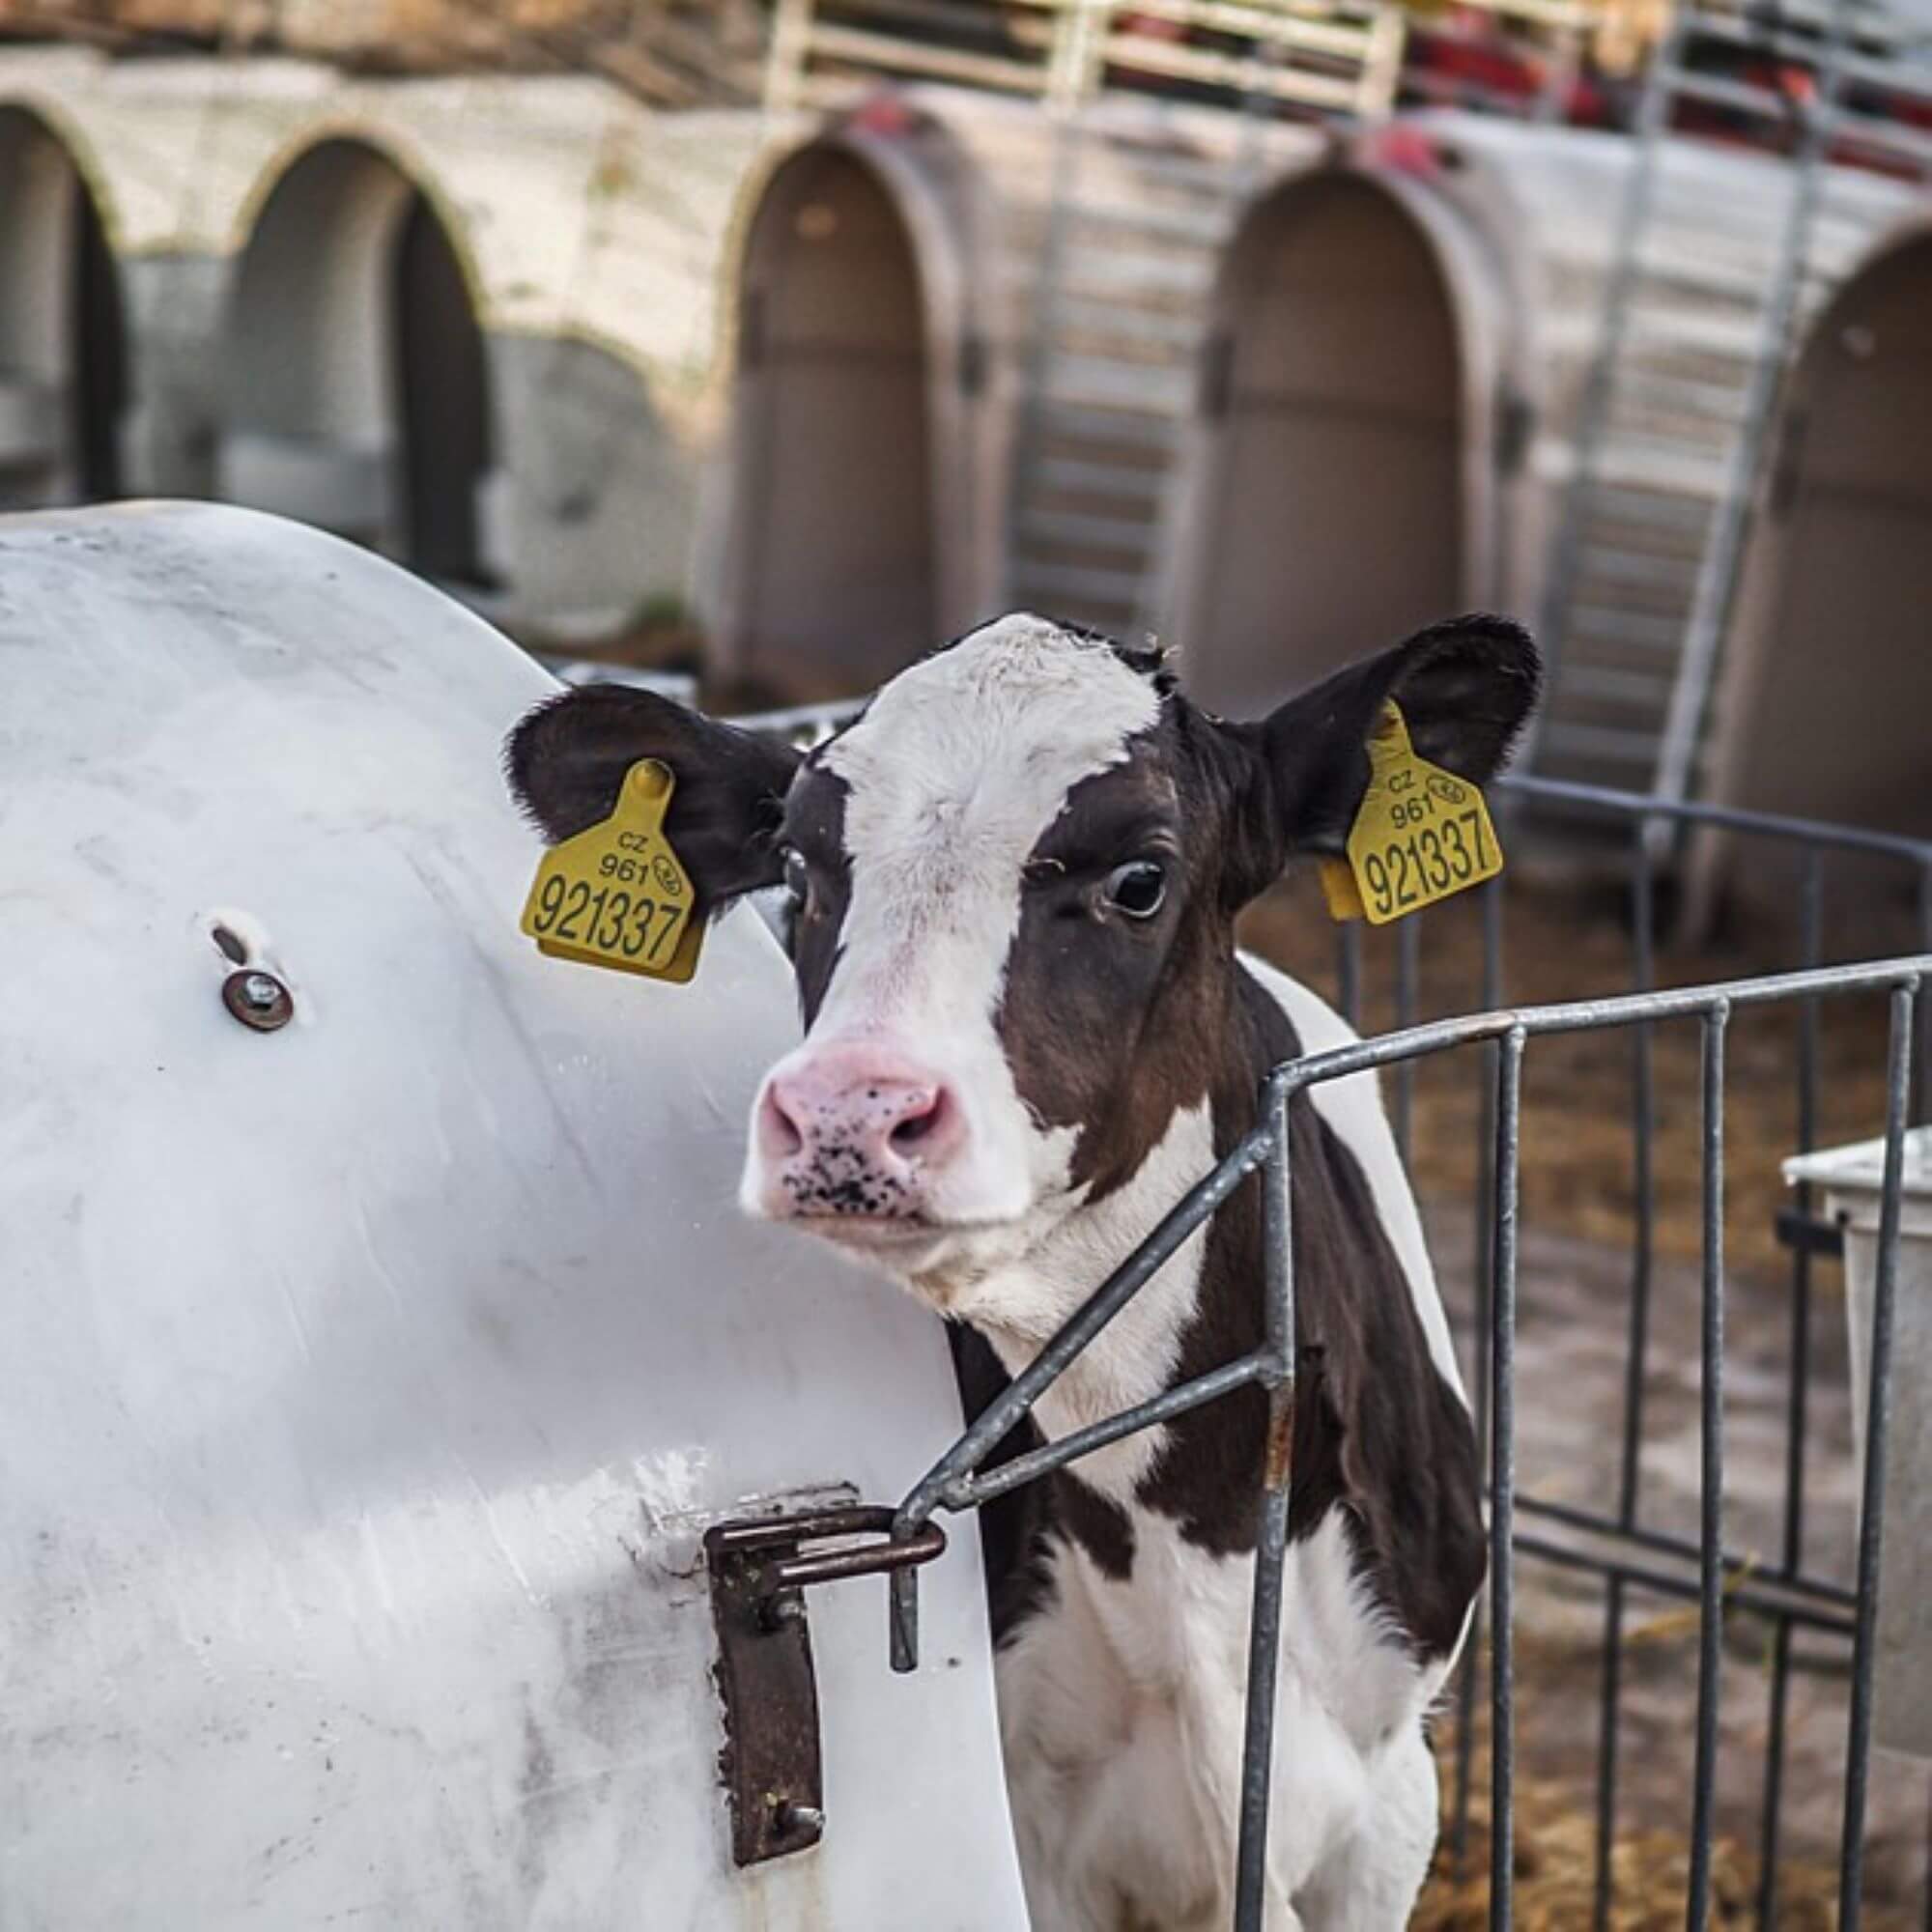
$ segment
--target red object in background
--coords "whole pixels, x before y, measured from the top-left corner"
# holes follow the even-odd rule
[[[1129,12],[1121,17],[1122,29],[1142,38],[1179,42],[1188,37],[1185,23],[1167,17]]]
[[[872,96],[856,106],[847,117],[846,125],[855,129],[889,138],[902,137],[913,131],[916,120],[914,109],[892,93],[880,93]]]
[[[1438,177],[1443,170],[1440,156],[1431,135],[1424,130],[1399,122],[1384,126],[1365,138],[1358,151],[1364,163],[1397,173],[1427,179]]]
[[[1491,100],[1512,101],[1526,106],[1541,95],[1548,79],[1545,57],[1512,44],[1491,31],[1482,17],[1459,14],[1464,23],[1459,32],[1454,26],[1412,29],[1409,42],[1408,73],[1428,76],[1431,87],[1415,90],[1431,100],[1454,99],[1461,93],[1479,93]],[[1572,125],[1601,127],[1617,125],[1616,103],[1610,90],[1582,67],[1569,77],[1563,88],[1561,120]]]
[[[1412,63],[1430,72],[1507,96],[1531,96],[1538,91],[1541,80],[1528,63],[1506,47],[1482,40],[1420,34],[1414,38],[1422,43]]]

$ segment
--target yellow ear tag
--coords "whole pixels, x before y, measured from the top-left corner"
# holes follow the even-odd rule
[[[694,894],[691,883],[663,833],[663,821],[676,781],[671,770],[660,761],[645,758],[630,766],[611,816],[545,852],[523,911],[520,928],[548,955],[682,983],[694,977],[702,944],[704,923],[693,917]]]
[[[1387,700],[1367,748],[1372,766],[1369,785],[1347,841],[1347,859],[1322,859],[1321,870],[1329,911],[1337,921],[1364,917],[1373,924],[1385,924],[1501,873],[1503,860],[1481,788],[1420,757],[1414,751],[1398,706]]]

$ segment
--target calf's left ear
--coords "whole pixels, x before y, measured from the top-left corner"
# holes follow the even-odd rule
[[[651,692],[606,683],[566,690],[536,707],[513,729],[504,748],[504,770],[512,794],[552,843],[568,838],[610,816],[631,765],[654,757],[670,768],[676,781],[665,821],[665,835],[691,878],[700,912],[712,913],[745,893],[779,883],[782,871],[776,841],[787,790],[802,754],[781,741],[723,724]]]
[[[1500,772],[1536,702],[1542,678],[1539,652],[1525,629],[1504,617],[1471,613],[1434,624],[1388,650],[1345,668],[1286,702],[1263,722],[1229,727],[1245,749],[1250,778],[1243,811],[1240,897],[1264,889],[1297,851],[1333,853],[1342,850],[1367,789],[1370,768],[1366,743],[1389,698],[1400,706],[1414,751],[1422,757],[1480,785]]]

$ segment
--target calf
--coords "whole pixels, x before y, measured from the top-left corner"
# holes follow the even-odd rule
[[[1221,722],[1185,698],[1160,657],[1026,614],[980,629],[895,677],[851,726],[807,754],[615,686],[566,692],[525,720],[507,750],[512,786],[550,838],[566,838],[609,813],[630,762],[655,755],[678,775],[667,829],[708,912],[781,882],[806,1036],[760,1084],[741,1188],[748,1211],[808,1230],[884,1270],[1018,1371],[1186,1189],[1253,1126],[1265,1070],[1353,1037],[1316,994],[1236,950],[1235,916],[1300,853],[1338,851],[1367,786],[1369,732],[1394,696],[1419,753],[1479,783],[1496,772],[1534,701],[1539,668],[1529,638],[1499,618],[1459,617],[1338,673],[1253,724]],[[1433,1853],[1438,1802],[1423,1723],[1459,1647],[1485,1565],[1477,1448],[1420,1227],[1371,1073],[1318,1086],[1292,1110],[1293,1215],[1300,1347],[1268,1874],[1268,1926],[1378,1930],[1405,1923]],[[1251,1388],[1104,1448],[1028,1491],[1028,1520],[987,1539],[1006,1552],[994,1596],[1002,1730],[1030,1908],[1037,1932],[1223,1927],[1231,1908],[1251,1575],[1264,1451],[1264,1398]],[[1247,1188],[1168,1263],[1037,1406],[1037,1426],[1062,1435],[1257,1346],[1262,1322],[1260,1202]]]

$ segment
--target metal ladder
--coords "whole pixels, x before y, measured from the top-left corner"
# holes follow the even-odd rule
[[[1117,25],[1113,0],[1074,0],[1093,21],[1083,56],[1092,82],[1059,113],[1053,140],[1053,175],[1009,506],[1008,601],[1125,635],[1147,624],[1173,462],[1192,409],[1214,276],[1228,236],[1267,168],[1266,131],[1281,105],[1347,122],[1379,118],[1392,100],[1404,44],[1404,22],[1392,7],[1319,15],[1271,1],[1161,0],[1135,13],[1211,28],[1238,42],[1240,53],[1197,50],[1155,41]],[[1130,123],[1109,107],[1147,74],[1194,83],[1231,115],[1232,144],[1211,154],[1167,128],[1154,100]]]
[[[922,80],[1036,99],[1049,120],[1048,182],[1038,223],[1008,269],[1031,295],[1007,527],[1006,600],[1122,633],[1145,621],[1172,463],[1191,408],[1217,259],[1240,209],[1266,168],[1268,128],[1281,110],[1348,122],[1381,117],[1393,100],[1405,44],[1404,16],[1392,0],[1028,0],[1003,11],[948,0],[778,0],[767,69],[766,104],[776,112],[846,103],[873,76]],[[1208,46],[1172,37],[1205,33]]]
[[[1559,523],[1541,622],[1554,675],[1530,755],[1542,776],[1596,779],[1677,801],[1694,790],[1711,698],[1797,324],[1829,293],[1814,249],[1826,205],[1832,140],[1850,129],[1874,149],[1932,152],[1932,143],[1838,111],[1847,75],[1861,74],[1899,94],[1914,91],[1908,74],[1852,55],[1855,0],[1828,0],[1813,15],[1817,39],[1700,5],[1680,5],[1650,66],[1637,116],[1634,157],[1620,206],[1599,342],[1582,395],[1573,473]],[[1769,271],[1669,254],[1662,178],[1675,111],[1681,101],[1706,102],[1797,130]],[[1802,64],[1813,76],[1809,102],[1688,65],[1698,43],[1758,51]]]

